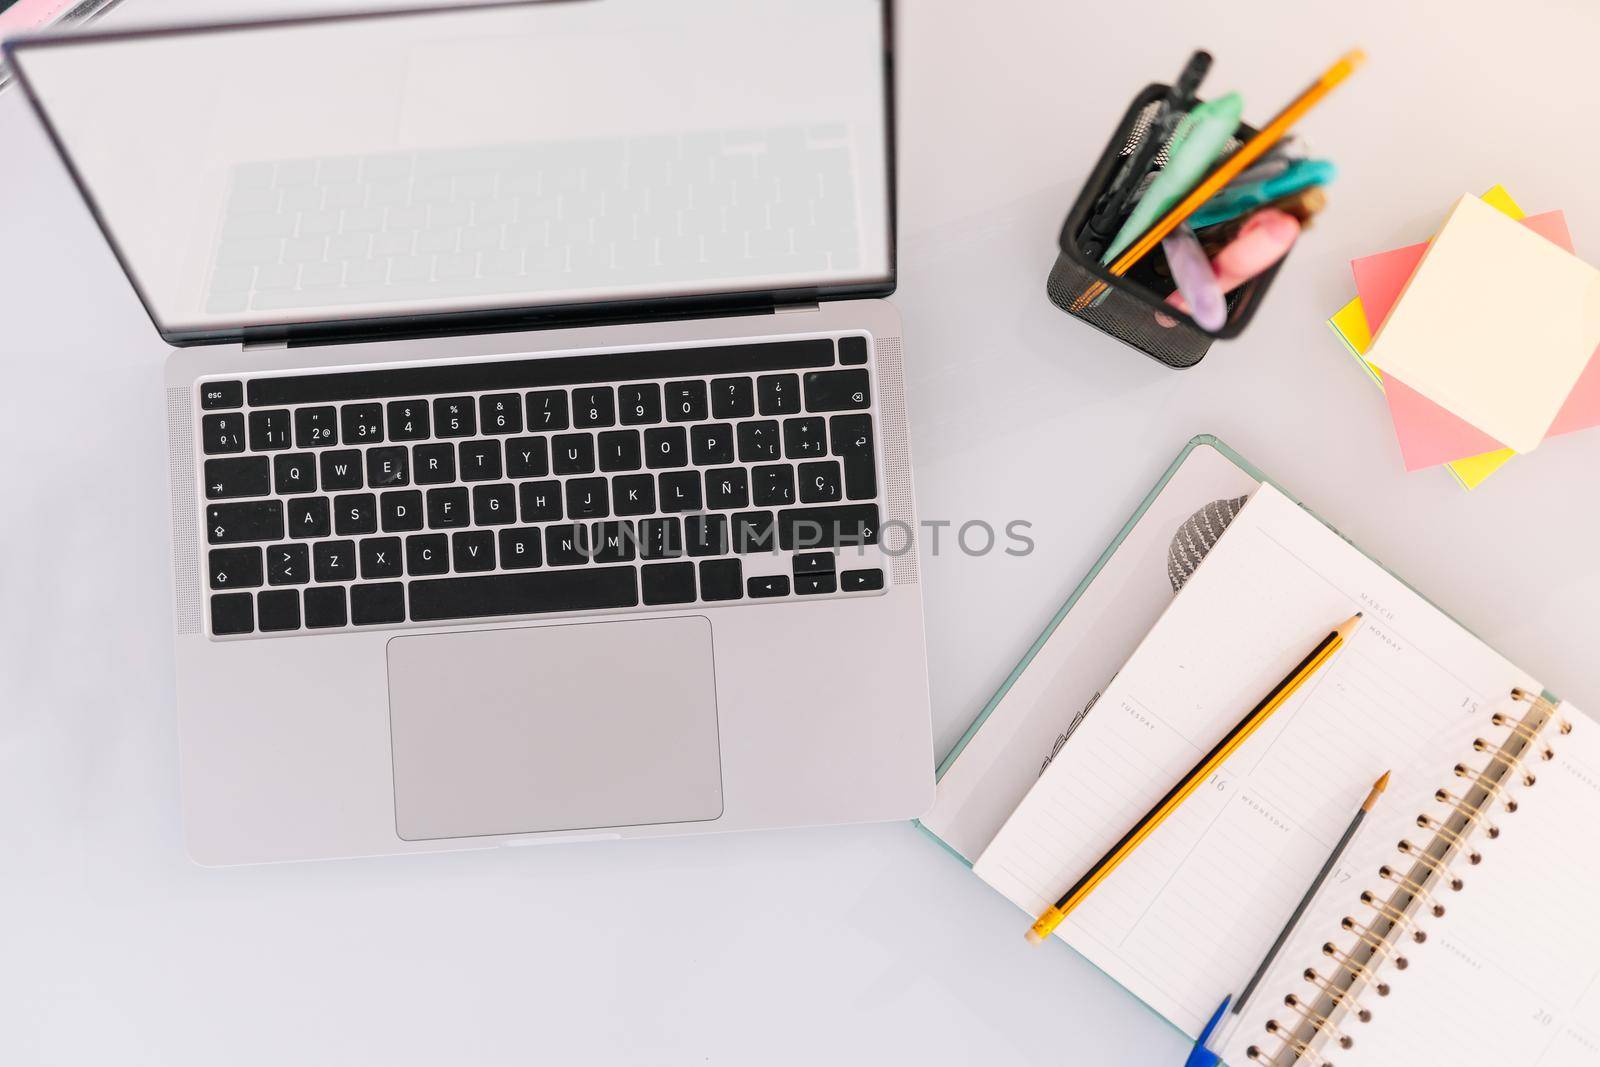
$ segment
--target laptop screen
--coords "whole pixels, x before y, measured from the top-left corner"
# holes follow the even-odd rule
[[[252,328],[542,309],[574,317],[611,307],[755,294],[884,292],[893,282],[886,22],[878,0],[555,0],[547,2],[19,41],[11,53],[29,92],[162,334],[170,339],[218,339]]]

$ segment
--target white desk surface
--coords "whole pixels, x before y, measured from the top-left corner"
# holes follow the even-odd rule
[[[1180,1064],[1180,1035],[1063,947],[1025,947],[1023,917],[909,824],[225,870],[193,867],[181,851],[175,754],[161,364],[166,354],[16,91],[0,93],[0,451],[6,470],[0,508],[0,915],[0,1062],[19,1065],[558,1064]],[[1363,0],[1297,13],[1279,3],[1102,5],[1012,1],[909,0],[899,18],[901,308],[905,321],[919,505],[926,519],[1031,520],[1038,549],[1029,558],[923,555],[938,750],[947,750],[1183,443],[1200,431],[1219,434],[1555,691],[1600,708],[1593,652],[1600,629],[1600,560],[1594,553],[1600,432],[1552,441],[1467,495],[1441,471],[1404,475],[1382,401],[1322,323],[1351,294],[1350,257],[1422,239],[1456,195],[1504,181],[1530,211],[1564,207],[1581,254],[1600,259],[1599,153],[1590,92],[1600,9],[1575,3],[1415,5]],[[1060,220],[1130,97],[1147,82],[1170,79],[1196,44],[1218,55],[1207,90],[1239,89],[1259,122],[1352,43],[1366,46],[1372,62],[1309,117],[1304,131],[1344,172],[1247,335],[1188,372],[1171,372],[1054,310],[1042,292]],[[246,11],[203,0],[130,0],[116,22]]]

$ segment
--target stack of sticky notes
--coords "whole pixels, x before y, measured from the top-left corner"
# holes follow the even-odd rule
[[[1577,258],[1561,211],[1527,217],[1501,186],[1481,197],[1462,196],[1432,240],[1352,261],[1358,296],[1333,315],[1329,323],[1384,392],[1407,471],[1443,465],[1468,489],[1474,488],[1517,453],[1531,451],[1547,437],[1600,425],[1600,271]]]

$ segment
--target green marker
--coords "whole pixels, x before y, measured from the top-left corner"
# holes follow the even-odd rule
[[[1243,102],[1238,93],[1231,93],[1199,105],[1186,117],[1186,134],[1179,143],[1169,146],[1169,160],[1137,203],[1102,258],[1102,264],[1109,264],[1194,187],[1210,169],[1240,125]]]

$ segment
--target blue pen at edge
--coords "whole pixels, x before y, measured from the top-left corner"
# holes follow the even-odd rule
[[[1230,996],[1225,998],[1206,1025],[1185,1063],[1185,1067],[1219,1067],[1222,1063],[1221,1058],[1206,1047],[1208,1041],[1226,1012],[1231,1000]]]

